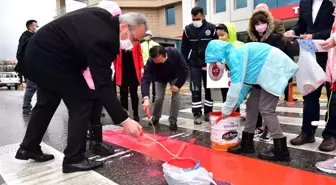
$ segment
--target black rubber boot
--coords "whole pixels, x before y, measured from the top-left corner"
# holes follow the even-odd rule
[[[290,156],[289,151],[287,145],[286,137],[278,139],[273,139],[274,143],[274,144],[273,148],[271,148],[263,152],[262,152],[257,156],[261,159],[273,161],[290,161]]]
[[[113,147],[112,146],[112,145],[104,143],[102,139],[102,124],[98,125],[90,125],[89,134],[90,132],[90,147],[89,147],[93,154],[104,156],[113,155],[115,152]]]
[[[242,140],[241,141],[237,146],[228,148],[228,152],[236,154],[249,153],[253,153],[255,152],[253,138],[254,140],[254,133],[251,133],[243,132],[242,136]]]

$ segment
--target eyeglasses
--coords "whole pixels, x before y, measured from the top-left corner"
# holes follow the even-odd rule
[[[131,35],[133,41],[136,42],[140,42],[140,41],[134,34],[131,30],[129,26],[128,29],[129,27],[129,31]]]

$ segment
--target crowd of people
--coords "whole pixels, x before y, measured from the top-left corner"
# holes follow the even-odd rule
[[[25,160],[32,159],[39,162],[51,160],[55,157],[50,154],[44,154],[40,147],[43,136],[61,100],[63,100],[69,112],[67,147],[64,151],[63,172],[68,173],[94,169],[102,166],[102,162],[88,160],[84,155],[86,148],[86,133],[90,129],[90,135],[95,141],[93,152],[100,155],[109,155],[114,152],[113,147],[102,142],[102,126],[100,122],[100,116],[103,106],[116,124],[121,124],[127,133],[137,137],[142,131],[138,109],[139,104],[138,87],[141,86],[144,112],[151,117],[151,124],[159,125],[167,84],[172,92],[169,120],[171,130],[178,130],[178,116],[180,104],[180,90],[190,74],[190,89],[192,96],[192,110],[195,126],[210,119],[209,115],[213,110],[213,101],[211,97],[211,91],[207,86],[206,63],[214,63],[230,71],[231,87],[221,89],[223,101],[222,113],[224,118],[229,116],[233,111],[239,112],[240,105],[248,95],[246,120],[241,142],[238,146],[229,148],[228,152],[238,154],[255,153],[253,139],[257,137],[264,141],[274,140],[274,146],[258,155],[261,159],[277,161],[290,161],[290,155],[287,145],[287,140],[282,131],[275,110],[280,97],[288,90],[288,84],[298,70],[298,66],[294,61],[292,40],[295,35],[303,39],[322,39],[327,40],[322,46],[333,53],[336,39],[333,26],[334,18],[334,8],[332,2],[325,0],[314,0],[312,5],[309,0],[300,0],[300,16],[297,24],[286,33],[283,21],[275,20],[265,4],[257,5],[249,20],[248,29],[249,42],[245,44],[237,40],[235,24],[228,22],[216,25],[206,21],[202,7],[194,7],[191,11],[192,23],[186,26],[183,32],[181,52],[173,47],[163,47],[152,40],[152,34],[148,29],[146,18],[143,14],[132,12],[123,14],[115,2],[101,1],[97,8],[85,8],[67,14],[44,26],[36,34],[37,22],[33,20],[27,22],[27,30],[20,39],[16,71],[28,78],[23,110],[23,114],[31,114],[26,134],[16,155],[17,159]],[[336,149],[336,139],[335,108],[336,96],[329,93],[335,90],[336,71],[333,62],[334,56],[323,53],[317,53],[317,61],[322,68],[328,72],[329,81],[325,83],[330,100],[328,108],[327,125],[323,133],[324,140],[318,149],[322,151],[332,151]],[[320,104],[319,103],[322,86],[315,91],[304,97],[302,134],[289,142],[293,145],[300,145],[315,142],[314,136],[317,127],[312,126],[310,122],[320,120]],[[336,158],[316,165],[321,169],[330,168],[330,161],[336,164]],[[129,92],[131,97],[134,122],[129,118],[128,105]],[[30,99],[37,89],[37,102],[31,112]],[[118,101],[114,84],[120,88],[120,101]],[[202,83],[205,92],[204,105],[202,99]],[[152,84],[152,101],[150,101],[150,88]],[[151,103],[155,104],[151,114]],[[36,90],[28,91],[32,86]],[[85,29],[92,26],[96,29]],[[284,100],[288,100],[287,92]],[[331,31],[333,35],[329,38]]]

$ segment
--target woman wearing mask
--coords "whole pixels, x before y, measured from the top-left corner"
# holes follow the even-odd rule
[[[274,20],[271,14],[267,11],[263,9],[256,9],[252,14],[252,15],[249,20],[249,25],[248,32],[249,38],[251,42],[261,42],[266,43],[281,50],[285,52],[285,46],[286,46],[284,37],[278,34],[273,34],[274,28]],[[259,114],[257,122],[257,126],[255,134],[256,138],[260,136],[260,140],[263,141],[267,142],[271,141],[271,138],[269,133],[267,127],[263,128],[262,125],[262,118],[260,114]]]
[[[230,43],[235,47],[237,47],[243,45],[244,43],[237,40],[236,27],[235,25],[229,22],[225,22],[227,23],[217,25],[216,28],[216,30],[219,40],[225,41]],[[222,99],[224,103],[226,101],[227,91],[228,93],[228,88],[221,88]],[[240,109],[238,108],[234,111],[236,112],[240,112]]]
[[[141,52],[141,45],[138,43],[133,46],[133,48],[129,47],[125,49],[120,50],[120,54],[117,57],[115,61],[116,77],[116,83],[120,88],[120,99],[121,103],[126,110],[128,110],[128,95],[130,92],[132,105],[133,113],[133,117],[136,122],[140,120],[138,113],[139,98],[138,95],[138,87],[141,81],[142,73],[144,67],[143,58]]]

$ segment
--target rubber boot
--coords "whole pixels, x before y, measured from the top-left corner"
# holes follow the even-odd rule
[[[242,140],[241,141],[237,146],[228,148],[228,152],[236,154],[250,153],[254,153],[255,152],[254,145],[254,140],[253,142],[254,137],[254,133],[243,132],[242,136]]]
[[[91,150],[93,154],[104,156],[113,155],[115,152],[113,147],[109,144],[103,142],[102,137],[102,124],[98,125],[90,125],[90,150]]]
[[[288,150],[286,137],[282,138],[276,139],[273,139],[274,143],[274,144],[273,148],[271,148],[261,153],[257,156],[261,159],[273,161],[290,161],[290,157],[289,150]]]

